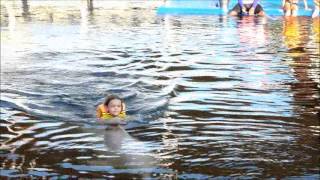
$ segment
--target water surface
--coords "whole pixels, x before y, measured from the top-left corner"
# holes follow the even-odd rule
[[[73,6],[24,4],[18,1],[1,6],[1,140],[0,148],[1,177],[39,177],[66,178],[74,177],[123,179],[128,178],[163,179],[264,178],[319,178],[319,68],[319,19],[313,20],[307,17],[291,18],[239,18],[212,16],[157,16],[154,9],[111,9],[106,6],[95,7],[93,11],[87,11],[84,5]],[[125,99],[129,115],[135,120],[126,127],[105,130],[105,126],[97,125],[95,117],[95,107],[103,101],[104,96],[111,93],[117,94]]]

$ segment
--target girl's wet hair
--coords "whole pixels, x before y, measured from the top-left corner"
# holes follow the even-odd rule
[[[116,95],[111,95],[107,96],[105,100],[104,105],[108,106],[108,105],[110,102],[111,101],[115,99],[117,99],[121,101],[121,105],[122,104],[124,103],[123,99]]]

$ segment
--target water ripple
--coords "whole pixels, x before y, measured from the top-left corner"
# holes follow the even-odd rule
[[[1,7],[1,46],[1,71],[0,167],[2,178],[42,178],[63,179],[82,178],[125,179],[129,177],[133,179],[289,179],[318,179],[319,139],[319,38],[319,23],[307,17],[270,19],[257,17],[177,16],[155,16],[154,10],[138,9],[119,10],[99,5],[107,2],[96,2],[92,12],[86,12],[87,6],[77,5],[81,10],[75,10],[74,1],[72,6],[59,5],[39,6],[33,1],[22,1],[30,5],[28,9],[14,3],[5,3],[7,8]],[[127,106],[128,126],[112,128],[97,124],[95,116],[95,107],[104,101],[104,96],[114,93],[124,98]],[[30,13],[18,14],[25,11]]]

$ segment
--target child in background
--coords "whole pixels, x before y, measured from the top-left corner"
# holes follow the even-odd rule
[[[314,10],[312,14],[312,18],[314,18],[318,16],[319,15],[320,1],[320,0],[314,0]]]
[[[115,95],[112,95],[108,96],[103,104],[101,104],[97,107],[96,114],[97,118],[98,118],[101,120],[106,120],[117,117],[123,119],[126,117],[125,106],[125,104],[123,100],[119,97]]]
[[[282,6],[284,13],[285,16],[297,16],[298,8],[298,4],[299,0],[282,0]],[[307,1],[306,0],[302,0],[304,1],[304,6],[306,10],[309,9],[307,3]]]

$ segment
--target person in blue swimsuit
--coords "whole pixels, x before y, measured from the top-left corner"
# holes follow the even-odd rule
[[[229,12],[229,15],[234,16],[239,16],[247,15],[251,16],[254,15],[263,16],[265,15],[264,11],[262,7],[259,3],[259,0],[238,0],[238,4]]]

